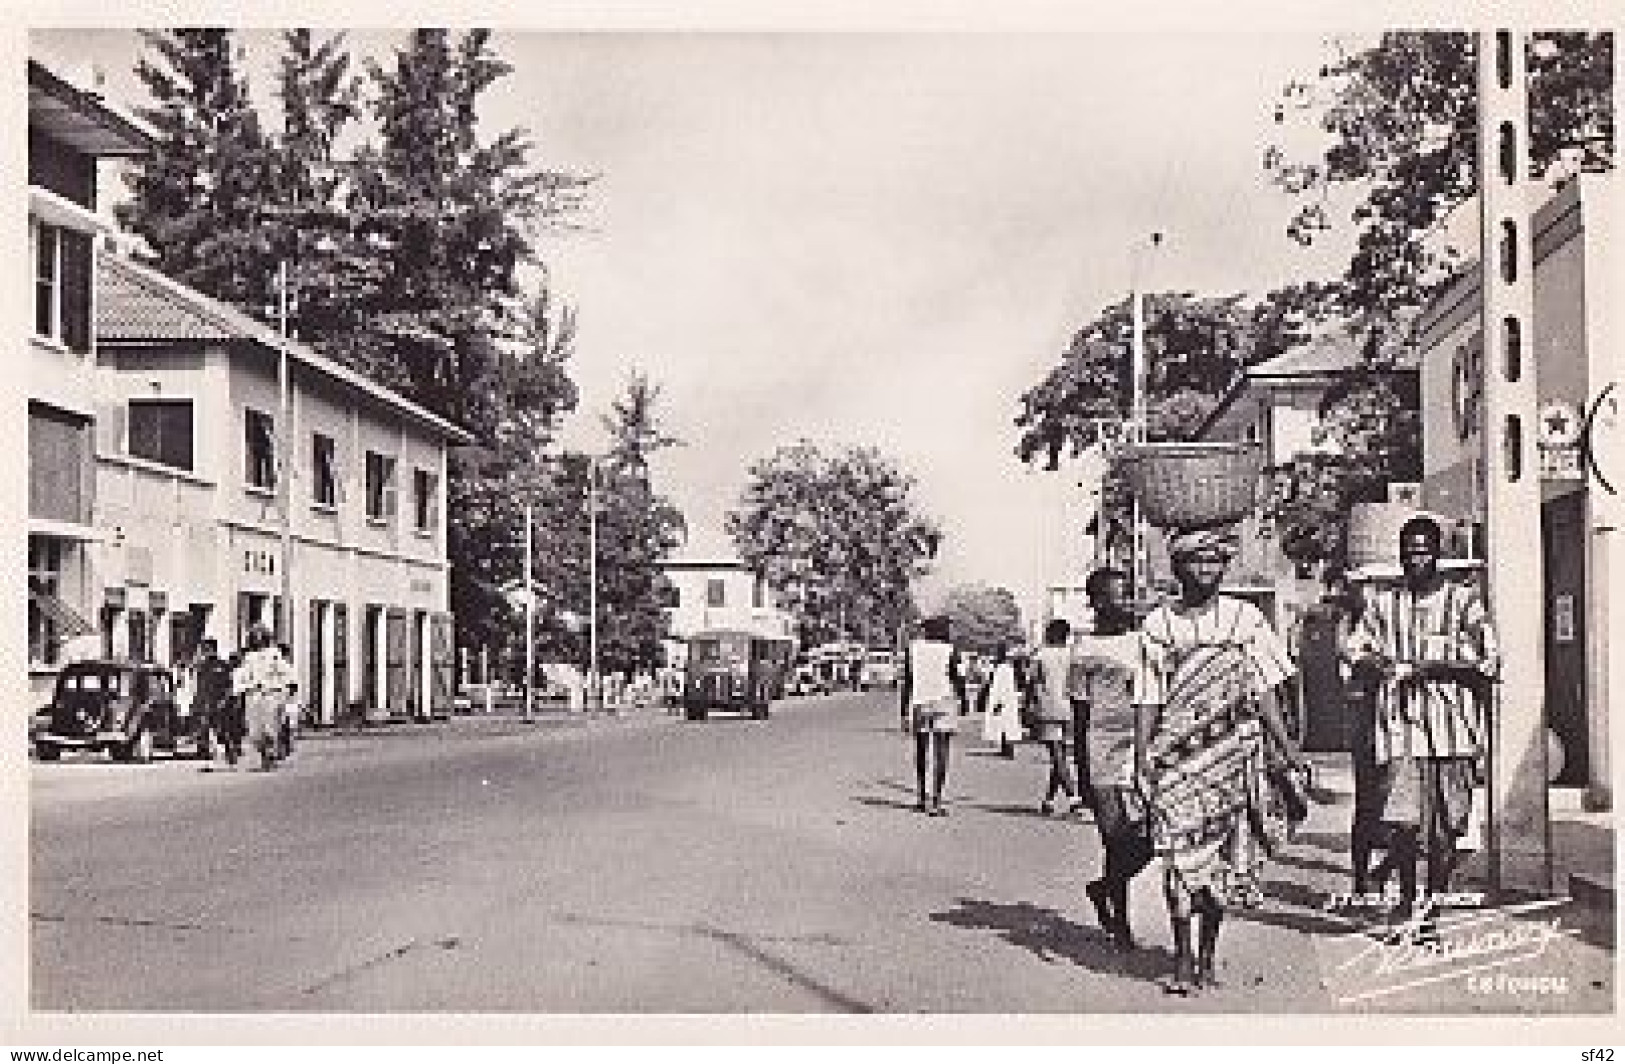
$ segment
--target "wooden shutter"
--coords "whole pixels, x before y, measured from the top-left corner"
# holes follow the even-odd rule
[[[431,642],[431,712],[437,715],[449,715],[453,707],[455,683],[455,652],[453,619],[450,614],[434,614],[430,620]]]
[[[407,631],[409,616],[403,609],[391,608],[385,613],[386,643],[386,705],[391,714],[406,713],[408,680],[407,672],[408,638]]]
[[[347,607],[343,602],[334,604],[332,612],[333,638],[333,662],[335,702],[335,717],[346,715],[349,707],[350,693],[348,677],[348,640]]]
[[[90,298],[92,266],[91,236],[71,229],[60,230],[60,239],[62,340],[71,350],[81,353],[89,352],[91,345],[91,303]]]

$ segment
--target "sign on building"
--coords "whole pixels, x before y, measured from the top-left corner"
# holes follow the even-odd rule
[[[1579,444],[1582,426],[1582,421],[1576,408],[1565,400],[1553,399],[1543,404],[1539,410],[1537,437],[1541,479],[1552,481],[1577,481],[1583,478]]]

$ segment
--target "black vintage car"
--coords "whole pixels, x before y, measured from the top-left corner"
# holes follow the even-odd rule
[[[767,719],[771,701],[783,697],[794,645],[788,640],[767,638],[743,631],[715,630],[693,636],[689,641],[689,658],[682,699],[686,717],[690,720],[704,720],[712,710],[745,712],[757,719]]]
[[[213,755],[207,720],[180,712],[173,679],[168,669],[154,664],[109,660],[70,663],[60,672],[51,704],[42,713],[41,726],[34,736],[34,749],[39,761],[55,761],[65,749],[105,751],[118,761],[146,762],[157,749],[174,753],[189,752],[204,759]]]

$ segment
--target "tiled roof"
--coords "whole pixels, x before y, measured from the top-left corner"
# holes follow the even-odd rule
[[[1355,369],[1361,363],[1361,340],[1349,335],[1341,326],[1318,334],[1274,358],[1250,367],[1246,374],[1248,378],[1307,378],[1333,376]],[[1396,369],[1416,369],[1417,361],[1414,345],[1406,344],[1399,348]]]
[[[246,340],[273,351],[285,348],[292,360],[340,382],[436,431],[453,444],[474,443],[472,434],[397,393],[295,341],[286,341],[271,327],[155,271],[108,251],[97,255],[96,326],[98,341],[142,343],[173,341],[215,341]]]
[[[105,254],[99,257],[96,297],[96,326],[99,337],[119,341],[196,340],[203,341],[225,341],[243,335],[245,330],[226,328],[220,321],[183,304],[144,280],[133,271],[109,264],[119,261]]]

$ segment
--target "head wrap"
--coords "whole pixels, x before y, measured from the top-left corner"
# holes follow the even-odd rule
[[[1171,530],[1169,535],[1168,550],[1170,557],[1174,559],[1188,558],[1200,554],[1214,554],[1224,561],[1232,559],[1239,550],[1239,541],[1234,525],[1227,526]]]

